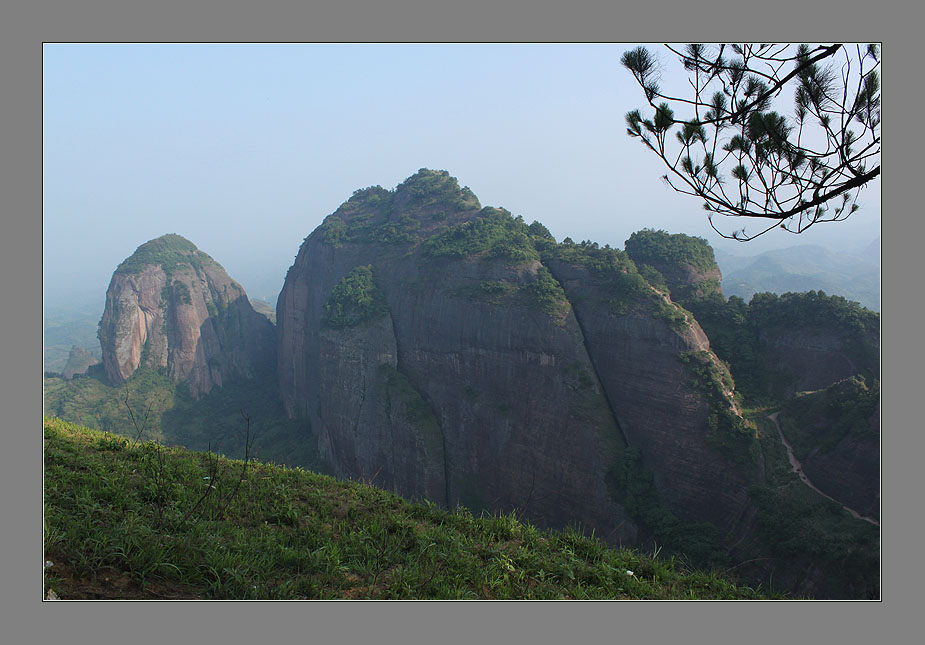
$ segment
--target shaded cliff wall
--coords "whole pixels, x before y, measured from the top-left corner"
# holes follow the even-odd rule
[[[809,328],[802,326],[795,326],[788,330],[770,329],[759,331],[765,370],[772,375],[772,391],[782,398],[792,396],[795,392],[814,391],[823,389],[841,380],[860,374],[879,378],[879,368],[876,357],[879,353],[879,334],[869,334],[862,336],[847,334],[835,325],[832,329]]]
[[[540,526],[579,522],[611,541],[633,541],[637,529],[623,507],[611,473],[618,469],[627,442],[640,448],[666,506],[685,521],[713,521],[725,531],[734,531],[744,510],[755,464],[731,465],[710,423],[718,406],[732,408],[731,398],[710,399],[697,385],[683,355],[709,352],[709,343],[695,321],[643,281],[645,308],[616,315],[600,301],[596,280],[582,267],[542,260],[521,221],[495,209],[480,209],[477,200],[441,173],[422,171],[391,192],[377,187],[357,192],[304,241],[278,301],[278,360],[280,385],[288,414],[308,418],[331,462],[342,476],[370,478],[405,495],[430,497],[452,507],[459,503],[478,509],[519,509]],[[331,329],[324,319],[334,293],[357,267],[369,266],[387,312],[352,329]],[[396,411],[388,378],[399,378],[428,420],[428,432],[402,418],[392,421],[384,410]],[[424,469],[415,466],[417,457],[399,465],[397,445],[413,446]]]
[[[516,270],[500,262],[473,260],[434,262],[417,254],[396,256],[395,249],[364,247],[333,248],[312,235],[306,242],[279,298],[280,380],[287,411],[308,417],[331,461],[343,476],[369,478],[406,496],[427,498],[450,507],[461,504],[478,509],[518,509],[540,525],[562,525],[576,519],[627,540],[634,536],[634,525],[608,491],[604,473],[623,446],[581,341],[576,321],[570,313],[561,320],[519,304],[478,301],[466,295],[488,278],[515,284],[533,278],[537,264]],[[324,304],[336,284],[354,267],[371,263],[388,305],[387,317],[351,330],[329,330],[323,323]]]
[[[583,266],[551,259],[548,266],[563,286],[573,305],[592,359],[614,413],[629,444],[640,447],[643,463],[652,473],[662,503],[682,520],[689,522],[709,521],[727,532],[736,530],[749,506],[747,487],[756,482],[757,466],[747,455],[747,438],[742,440],[738,454],[731,455],[721,447],[723,430],[712,428],[710,421],[716,403],[712,404],[697,384],[682,356],[694,352],[709,352],[709,341],[695,320],[672,324],[656,317],[650,310],[615,311],[612,303],[606,296],[610,288],[605,278],[599,277]]]

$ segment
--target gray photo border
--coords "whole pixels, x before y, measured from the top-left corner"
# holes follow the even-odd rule
[[[2,251],[2,421],[5,443],[2,453],[3,563],[2,608],[4,641],[19,643],[136,643],[383,642],[474,643],[478,642],[583,643],[587,642],[826,643],[912,642],[912,626],[921,603],[915,588],[922,558],[913,550],[923,529],[918,496],[922,481],[917,461],[922,441],[913,412],[920,393],[915,371],[922,356],[914,337],[922,306],[918,260],[922,220],[912,199],[921,180],[911,112],[921,105],[917,68],[922,55],[911,47],[924,13],[907,3],[784,2],[753,10],[731,0],[685,4],[640,3],[632,8],[601,0],[428,2],[424,0],[344,0],[326,3],[198,1],[125,4],[114,0],[38,0],[2,9],[2,172],[3,218]],[[43,602],[37,565],[42,554],[41,443],[37,429],[41,412],[42,272],[42,42],[610,42],[763,39],[773,35],[778,41],[879,40],[886,58],[883,99],[888,156],[883,192],[883,383],[883,532],[882,601],[876,602],[335,602],[300,603],[172,602]]]

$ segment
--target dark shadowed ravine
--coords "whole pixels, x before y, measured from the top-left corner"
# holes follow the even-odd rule
[[[857,519],[863,520],[879,527],[879,522],[861,514],[831,497],[814,486],[802,469],[800,462],[796,459],[791,446],[786,439],[778,422],[778,417],[780,410],[768,416],[775,424],[782,443],[787,450],[788,458],[793,470],[806,485],[819,494],[839,504],[850,514]]]

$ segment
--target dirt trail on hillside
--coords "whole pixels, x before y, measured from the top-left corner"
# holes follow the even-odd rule
[[[788,458],[793,470],[806,485],[819,494],[837,503],[855,518],[865,521],[879,527],[879,522],[871,518],[862,515],[823,492],[814,486],[802,469],[800,462],[796,459],[791,446],[784,436],[778,421],[778,417],[780,410],[768,416],[769,419],[773,421],[776,427],[781,441],[787,450]]]

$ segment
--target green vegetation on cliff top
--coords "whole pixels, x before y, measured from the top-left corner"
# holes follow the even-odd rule
[[[641,300],[655,300],[659,297],[653,292],[645,278],[639,273],[635,264],[626,253],[608,246],[600,247],[597,243],[586,241],[576,243],[566,237],[561,244],[547,247],[544,256],[545,261],[552,259],[584,267],[599,282],[598,287],[602,296],[610,298],[615,312],[624,313],[628,306]]]
[[[668,264],[681,266],[686,265],[702,271],[707,271],[716,268],[716,264],[713,249],[705,239],[681,234],[670,234],[663,230],[644,229],[632,234],[625,244],[625,251],[638,264]]]
[[[444,229],[424,242],[423,247],[425,254],[434,258],[444,257],[458,259],[481,255],[488,257],[502,258],[515,263],[538,261],[540,257],[522,217],[513,217],[508,210],[490,207],[486,207],[478,213],[478,217]]]
[[[821,291],[809,291],[804,293],[786,293],[779,296],[772,293],[755,294],[749,304],[750,315],[760,318],[763,329],[769,332],[780,332],[800,327],[808,329],[823,330],[840,329],[853,334],[862,335],[874,332],[879,333],[880,315],[863,307],[858,303],[837,295],[828,295]]]
[[[562,287],[545,266],[540,266],[531,280],[529,274],[524,282],[513,282],[505,280],[483,280],[478,285],[460,287],[455,291],[454,295],[476,301],[497,305],[522,305],[541,311],[562,321],[572,308]]]
[[[651,284],[667,292],[664,277],[647,264],[639,271],[628,253],[590,242],[576,244],[569,239],[558,244],[547,228],[537,221],[529,225],[503,208],[485,207],[464,221],[447,226],[432,227],[425,234],[421,222],[444,219],[447,214],[479,208],[478,199],[466,188],[460,189],[457,180],[444,171],[422,169],[391,191],[375,186],[359,190],[320,225],[319,233],[322,243],[338,248],[346,243],[400,243],[420,246],[424,256],[433,259],[500,259],[514,265],[555,259],[584,266],[604,284],[605,295],[616,314],[623,315],[640,307],[650,310],[676,330],[684,331],[689,324],[687,312],[671,305],[651,289]],[[670,236],[663,232],[645,231],[630,239],[636,246],[671,257],[680,254],[690,263],[698,264],[701,254],[712,264],[712,250],[705,241],[685,236]],[[561,314],[569,310],[568,301],[561,286],[547,269],[541,268],[535,281],[519,288],[520,299],[550,314]],[[499,282],[489,280],[466,295],[497,304],[510,299],[514,291]],[[394,209],[400,195],[403,208],[399,214]]]
[[[451,513],[426,503],[410,503],[386,491],[309,472],[140,442],[45,418],[45,588],[61,598],[211,599],[500,598],[606,598],[761,598],[767,595],[712,573],[687,570],[676,561],[608,547],[573,530],[546,533],[507,515],[475,517],[463,508]]]
[[[670,303],[651,287],[664,288],[664,280],[658,272],[647,267],[640,271],[627,253],[606,245],[602,248],[596,242],[584,241],[577,243],[566,237],[561,244],[544,244],[542,256],[544,261],[555,260],[586,268],[596,281],[597,295],[609,303],[611,311],[616,315],[626,315],[636,311],[646,311],[666,322],[674,331],[685,332],[689,327],[692,315],[676,303]]]
[[[570,311],[571,307],[564,290],[560,284],[546,267],[538,267],[534,281],[525,284],[520,287],[520,294],[528,306],[538,309],[552,316],[563,317]]]
[[[428,207],[431,211],[436,208],[444,208],[453,212],[480,209],[479,200],[467,186],[460,188],[457,179],[444,170],[432,170],[422,167],[418,172],[411,176],[396,188],[396,193],[405,193],[410,196],[412,209]]]
[[[129,274],[141,271],[145,266],[154,265],[160,265],[169,278],[176,269],[188,264],[196,270],[208,265],[218,264],[209,255],[201,251],[191,242],[176,234],[167,234],[144,243],[138,247],[135,252],[117,267],[115,274]]]
[[[393,190],[387,190],[378,185],[358,190],[331,215],[323,223],[320,229],[321,241],[336,248],[346,243],[416,244],[422,241],[421,222],[440,222],[452,214],[464,211],[474,211],[480,208],[478,200],[468,187],[460,188],[456,179],[447,172],[422,168]],[[401,209],[395,213],[395,201],[400,199]]]

